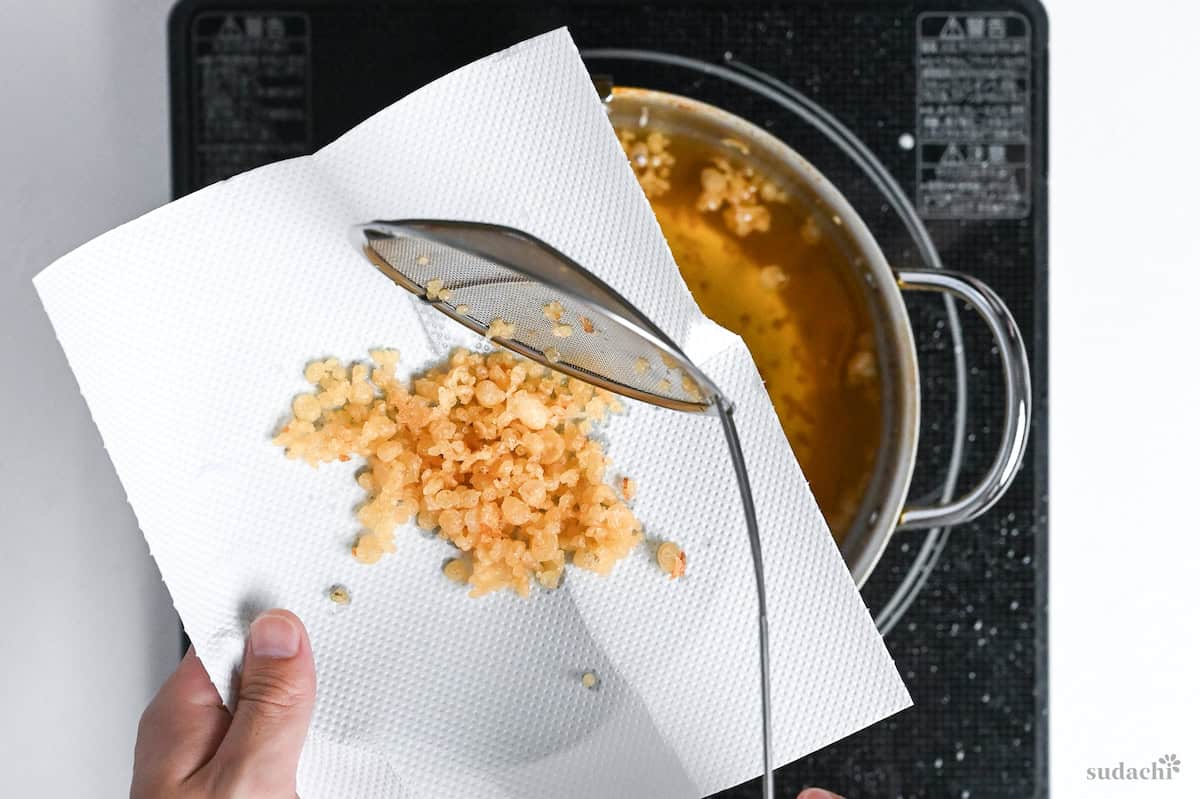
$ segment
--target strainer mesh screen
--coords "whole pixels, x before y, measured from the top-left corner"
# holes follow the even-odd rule
[[[400,284],[424,297],[432,281],[440,281],[440,288],[450,293],[443,299],[426,299],[452,317],[475,329],[512,327],[494,336],[494,340],[569,374],[629,396],[684,410],[704,411],[710,404],[704,377],[695,375],[646,335],[635,332],[635,324],[559,287],[531,278],[490,259],[427,240],[399,235],[391,238],[373,238],[367,246],[367,256],[380,267],[380,258],[401,277]]]

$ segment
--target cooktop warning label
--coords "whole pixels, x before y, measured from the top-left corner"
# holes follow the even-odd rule
[[[205,12],[194,18],[192,32],[192,76],[196,106],[193,110],[194,174],[197,184],[206,185],[270,162],[308,153],[312,146],[310,95],[310,31],[307,13],[219,13]]]
[[[917,19],[917,94],[916,149],[918,157],[917,209],[925,218],[1021,218],[1030,211],[1030,31],[1027,19],[1011,12],[923,13]]]

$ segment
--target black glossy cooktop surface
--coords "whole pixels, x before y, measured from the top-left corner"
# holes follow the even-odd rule
[[[670,90],[720,105],[761,125],[792,145],[838,185],[868,223],[895,268],[925,265],[895,209],[844,151],[789,109],[731,77],[735,73],[761,86],[771,77],[818,103],[870,149],[914,204],[946,268],[967,272],[988,282],[1010,306],[1022,331],[1033,371],[1032,435],[1021,471],[1005,497],[984,516],[945,533],[899,532],[864,591],[914,699],[915,707],[777,772],[780,797],[814,784],[853,797],[1040,797],[1046,795],[1045,597],[1047,536],[1046,359],[1046,20],[1034,2],[670,2],[274,2],[186,0],[174,12],[170,26],[174,187],[178,196],[254,166],[313,151],[387,104],[456,67],[548,29],[567,24],[594,72],[611,75],[616,83]],[[960,492],[985,473],[997,446],[1005,400],[998,359],[985,327],[964,305],[952,316],[938,297],[906,296],[918,343],[922,390],[922,443],[911,498],[932,501],[955,482]],[[596,54],[602,47],[684,56],[671,64],[634,54]],[[727,797],[757,797],[753,783],[722,793]],[[961,387],[965,386],[965,428],[955,424]]]

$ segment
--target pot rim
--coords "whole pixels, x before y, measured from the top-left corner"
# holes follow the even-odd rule
[[[841,192],[819,170],[786,143],[740,116],[708,103],[658,90],[619,86],[612,89],[611,100],[638,103],[649,108],[664,107],[706,118],[779,164],[790,179],[810,190],[831,222],[837,217],[849,243],[856,249],[865,270],[854,274],[868,300],[877,339],[886,339],[896,374],[891,398],[892,426],[885,426],[877,458],[884,456],[891,438],[892,455],[888,464],[877,460],[864,498],[879,497],[870,509],[859,509],[869,514],[865,526],[851,532],[838,544],[856,585],[861,587],[875,568],[899,522],[915,469],[920,427],[920,378],[912,327],[895,274],[865,222]]]

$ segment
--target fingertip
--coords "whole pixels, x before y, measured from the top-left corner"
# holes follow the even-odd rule
[[[189,646],[176,668],[161,688],[158,696],[167,700],[172,704],[183,701],[193,705],[210,706],[223,706],[221,698],[193,647]]]
[[[286,659],[294,657],[300,653],[303,635],[303,626],[294,614],[269,611],[257,617],[250,625],[248,647],[249,651],[253,656],[275,659]]]
[[[300,631],[302,636],[306,636],[306,629],[302,619],[292,611],[282,608],[271,608],[260,613],[255,619],[255,621],[269,616],[286,619],[297,627]]]
[[[255,621],[268,616],[286,619],[297,626],[303,636],[306,632],[306,628],[302,620],[292,611],[282,608],[271,608],[260,613],[255,619]]]
[[[304,622],[294,613],[285,609],[275,608],[260,613],[250,625],[246,645],[246,654],[241,677],[245,679],[247,671],[266,670],[279,670],[286,675],[294,687],[309,695],[315,694],[315,669],[310,642]]]
[[[804,790],[798,795],[796,799],[845,799],[839,795],[824,789],[816,788],[810,788]]]
[[[194,644],[189,646],[176,668],[176,674],[191,674],[197,671],[203,671],[207,676],[207,673],[195,650]]]

